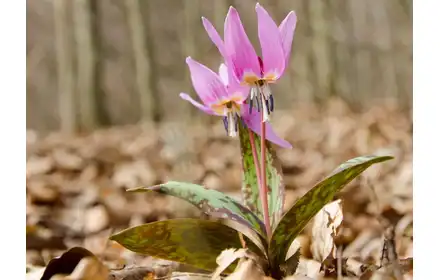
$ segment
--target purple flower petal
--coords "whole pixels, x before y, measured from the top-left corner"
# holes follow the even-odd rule
[[[219,34],[215,28],[209,20],[203,17],[202,16],[202,21],[203,25],[211,40],[217,47],[221,55],[226,58],[227,55],[226,55],[224,43],[222,39]]]
[[[285,66],[285,58],[280,33],[276,24],[271,17],[263,7],[257,3],[256,8],[258,23],[258,34],[262,51],[263,59],[263,68],[265,77],[268,78],[278,79],[282,74],[284,70]]]
[[[279,30],[282,42],[283,48],[286,64],[287,65],[289,61],[292,43],[296,26],[297,21],[297,17],[294,11],[291,11],[282,22],[279,27]]]
[[[203,105],[196,101],[187,94],[185,93],[180,93],[179,97],[180,96],[183,99],[190,102],[192,104],[197,108],[206,113],[212,115],[219,115],[212,110],[210,108]]]
[[[227,86],[229,83],[228,70],[227,66],[223,63],[222,63],[219,68],[219,75],[225,86]]]
[[[191,74],[191,79],[195,90],[198,95],[202,101],[206,106],[209,106],[225,99],[229,96],[225,86],[219,76],[214,72],[205,66],[194,60],[190,56],[186,60],[189,67]]]
[[[250,77],[261,77],[261,72],[258,57],[245,31],[237,11],[232,7],[230,7],[225,22],[224,38],[225,44],[225,50],[228,57],[225,59],[226,63],[231,69],[239,80],[242,81]]]
[[[252,114],[249,114],[249,104],[242,104],[241,116],[245,123],[252,131],[261,136],[261,113],[256,110],[252,110]],[[266,138],[267,140],[284,148],[292,148],[291,144],[285,140],[277,136],[269,122],[266,122]]]

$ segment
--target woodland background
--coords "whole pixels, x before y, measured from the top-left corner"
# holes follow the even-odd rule
[[[177,96],[182,91],[194,94],[185,60],[189,55],[214,69],[218,69],[220,57],[216,48],[209,39],[201,23],[201,15],[213,21],[220,33],[229,4],[233,4],[239,11],[247,31],[254,45],[258,47],[256,17],[254,9],[255,0],[185,0],[85,0],[63,1],[33,0],[27,2],[27,127],[41,131],[62,129],[66,131],[88,130],[105,125],[122,125],[135,123],[142,120],[192,120],[202,115]],[[288,70],[275,89],[277,108],[288,109],[309,101],[322,103],[332,96],[340,97],[359,109],[386,101],[397,102],[401,108],[406,109],[412,107],[412,2],[408,0],[335,0],[331,1],[313,0],[286,0],[272,1],[262,0],[261,3],[279,23],[290,10],[295,10],[299,19],[294,39],[291,60]]]

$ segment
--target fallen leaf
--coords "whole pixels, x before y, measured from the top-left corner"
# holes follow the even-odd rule
[[[332,202],[328,204],[321,209],[315,217],[313,222],[312,231],[312,239],[311,250],[314,258],[320,262],[323,262],[331,253],[333,258],[335,258],[336,249],[335,246],[334,239],[337,233],[337,228],[341,225],[343,218],[342,208],[340,199]]]
[[[249,279],[256,280],[266,280],[267,278],[261,269],[255,262],[254,260],[249,259],[247,260],[242,261],[244,262],[240,262],[234,272],[224,279],[227,280],[245,280]]]
[[[26,273],[26,280],[40,280],[45,271],[45,267],[32,267],[32,269]]]
[[[107,227],[109,223],[109,216],[105,207],[101,205],[98,205],[85,211],[84,222],[84,231],[87,233],[95,233],[100,231]]]
[[[216,262],[218,265],[217,269],[214,272],[212,278],[214,280],[220,279],[220,274],[227,268],[235,261],[238,259],[244,258],[246,255],[246,249],[237,249],[231,248],[225,250],[221,252],[221,254],[217,257]]]
[[[157,276],[152,268],[146,267],[127,267],[120,270],[114,270],[109,273],[110,276],[109,279],[114,280],[148,280],[150,276],[153,277]]]
[[[320,273],[321,263],[315,260],[309,259],[300,258],[300,260],[296,273],[299,275],[307,276],[312,278],[313,279],[317,279],[317,277]]]
[[[92,256],[93,257],[86,257],[80,260],[80,261],[75,268],[73,272],[69,275],[65,276],[58,274],[51,277],[50,280],[108,280],[109,272],[108,268],[103,265],[96,257]]]
[[[52,276],[59,274],[68,275],[72,273],[75,269],[77,265],[83,258],[90,257],[94,257],[93,253],[84,248],[80,247],[74,247],[69,250],[60,256],[51,260],[50,261],[45,269],[43,276],[42,275],[41,280],[50,280]]]
[[[284,280],[315,280],[315,278],[311,278],[307,276],[303,275],[292,275],[294,276],[290,276],[283,279]]]

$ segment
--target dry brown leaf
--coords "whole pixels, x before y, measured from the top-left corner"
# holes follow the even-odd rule
[[[312,279],[316,279],[320,273],[321,263],[315,260],[309,259],[300,258],[300,261],[297,269],[296,274],[311,277]]]
[[[108,280],[109,272],[108,268],[103,265],[96,257],[86,257],[81,260],[71,274],[66,276],[59,275],[55,275],[50,278],[50,280],[104,280]]]
[[[155,277],[158,277],[153,269],[149,267],[126,267],[120,270],[114,270],[109,273],[109,280],[146,280],[155,279]]]
[[[26,274],[26,280],[40,280],[44,273],[45,269],[45,267],[31,267],[30,272],[29,270]]]
[[[320,262],[323,262],[331,253],[334,259],[335,257],[336,250],[335,246],[334,239],[337,233],[337,228],[341,225],[343,218],[342,208],[341,204],[341,200],[339,199],[328,204],[321,209],[315,217],[313,222],[312,231],[312,239],[311,250],[314,258]]]
[[[224,279],[225,280],[266,280],[268,279],[263,272],[260,267],[256,264],[254,260],[249,259],[241,262],[238,265],[234,272]]]
[[[53,169],[55,164],[52,158],[48,157],[44,157],[32,156],[31,157],[27,159],[26,166],[26,172],[28,177],[33,176],[41,174],[45,174],[49,172],[49,171]]]
[[[95,233],[100,231],[107,227],[109,223],[109,216],[105,207],[101,205],[100,205],[93,207],[85,211],[84,222],[84,231],[87,233]]]
[[[231,248],[225,250],[221,252],[221,254],[217,257],[216,262],[218,265],[212,276],[212,279],[215,280],[220,279],[220,274],[226,269],[235,261],[238,259],[244,258],[246,255],[246,249],[237,249]]]
[[[316,280],[315,278],[311,278],[307,276],[303,275],[292,275],[294,276],[290,276],[283,279],[284,280]]]

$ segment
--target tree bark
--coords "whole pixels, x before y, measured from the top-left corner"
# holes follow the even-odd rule
[[[68,12],[70,8],[69,1],[63,0],[59,0],[57,1],[53,1],[53,6],[55,30],[55,38],[57,62],[58,94],[58,106],[61,131],[65,133],[74,133],[77,127],[76,120],[74,80],[74,75],[72,41],[72,36],[71,25],[69,21]]]
[[[155,80],[149,55],[150,53],[148,49],[150,45],[146,43],[148,35],[148,25],[145,27],[142,17],[141,5],[138,0],[124,0],[127,12],[127,18],[131,36],[133,51],[133,55],[136,71],[136,81],[140,104],[142,121],[148,121],[156,118],[157,113],[154,109],[160,107],[155,104],[154,95],[154,89],[151,83]]]
[[[96,48],[94,39],[98,34],[94,34],[93,21],[92,0],[74,0],[74,21],[76,41],[77,69],[77,84],[76,88],[79,96],[78,108],[80,124],[81,129],[88,131],[93,130],[98,125],[97,108],[97,102],[96,97],[97,91],[99,91],[96,78],[98,69],[97,68]]]

